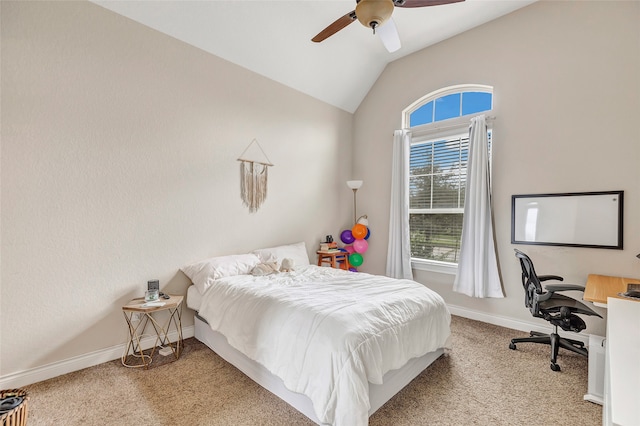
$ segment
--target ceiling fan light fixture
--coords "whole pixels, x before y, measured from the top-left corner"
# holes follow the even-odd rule
[[[357,18],[363,26],[375,29],[380,26],[390,18],[393,12],[394,8],[393,0],[361,0],[357,3],[355,11]]]

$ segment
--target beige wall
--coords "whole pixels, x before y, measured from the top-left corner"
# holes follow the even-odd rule
[[[305,240],[311,255],[323,235],[337,232],[351,217],[351,194],[343,182],[350,178],[351,115],[87,2],[1,2],[2,23],[1,266],[1,377],[123,344],[127,333],[120,306],[143,293],[147,280],[158,277],[164,290],[184,295],[189,280],[178,270],[181,265],[210,256],[245,252],[255,248]],[[235,160],[255,137],[275,166],[270,169],[267,201],[256,214],[249,214],[239,196],[239,163]],[[184,326],[192,325],[192,315],[185,311]]]
[[[375,242],[367,252],[366,269],[378,273],[384,273],[388,235],[390,165],[392,132],[401,126],[401,111],[423,95],[447,86],[466,83],[488,84],[494,87],[496,120],[494,125],[493,192],[498,251],[507,298],[500,300],[473,299],[452,291],[453,276],[418,271],[414,276],[443,295],[448,303],[484,314],[533,321],[524,306],[519,267],[513,254],[514,246],[530,254],[539,272],[563,275],[568,283],[584,283],[589,272],[640,277],[640,261],[634,257],[640,250],[640,129],[637,124],[640,107],[640,2],[539,2],[451,39],[394,62],[388,66],[355,114],[354,131],[354,174],[366,181],[358,196],[359,208],[367,213]],[[512,194],[616,190],[625,190],[624,251],[613,250],[516,245],[510,244],[510,203]],[[604,334],[604,320],[589,321],[589,332]]]
[[[256,247],[305,240],[311,253],[321,236],[338,233],[351,220],[352,198],[343,181],[357,177],[366,182],[358,192],[358,214],[368,213],[372,233],[363,271],[384,273],[387,243],[391,140],[393,130],[400,127],[400,112],[414,100],[436,89],[459,83],[485,83],[495,87],[494,190],[499,254],[508,298],[501,300],[476,300],[451,292],[452,276],[419,272],[415,278],[440,292],[450,304],[489,315],[531,322],[522,302],[519,273],[510,242],[510,196],[522,193],[625,189],[625,251],[519,246],[531,254],[539,271],[564,275],[568,282],[584,282],[588,272],[640,276],[639,241],[640,133],[635,122],[640,110],[640,32],[638,28],[639,2],[541,2],[388,65],[354,117],[91,4],[82,2],[0,2],[1,6],[1,185],[0,378],[122,344],[127,335],[120,307],[131,298],[140,295],[148,279],[159,278],[163,289],[182,294],[189,282],[178,270],[183,264],[209,256],[243,252]],[[271,170],[267,202],[256,214],[249,214],[240,202],[237,158],[253,138],[257,138],[275,165]],[[604,322],[590,321],[590,332],[604,334]],[[185,315],[185,326],[193,322],[190,314]]]

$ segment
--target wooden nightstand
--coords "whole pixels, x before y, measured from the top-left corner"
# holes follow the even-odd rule
[[[154,303],[163,305],[159,306],[150,305],[141,298],[134,299],[122,308],[129,330],[129,340],[121,359],[124,366],[137,368],[142,367],[147,369],[159,344],[170,349],[176,360],[180,357],[184,346],[181,321],[183,296],[171,295],[169,299],[161,298]],[[154,329],[156,338],[150,353],[145,354],[140,344],[146,328]],[[167,310],[169,316],[162,326],[152,314]],[[127,359],[130,352],[140,360],[140,364],[128,364]],[[172,343],[168,337],[172,327],[177,334],[176,340]]]
[[[329,264],[331,267],[341,269],[349,270],[350,267],[348,259],[348,253],[343,251],[327,251],[317,250],[318,260],[318,266],[321,266],[325,263]]]

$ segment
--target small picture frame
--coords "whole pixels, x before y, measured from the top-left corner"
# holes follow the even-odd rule
[[[159,280],[149,280],[148,283],[148,291],[155,290],[159,292]]]

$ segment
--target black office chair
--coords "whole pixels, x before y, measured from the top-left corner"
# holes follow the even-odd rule
[[[600,315],[578,300],[556,293],[561,291],[574,290],[584,291],[584,287],[579,285],[563,284],[555,284],[545,285],[544,290],[541,283],[548,280],[564,281],[562,277],[553,275],[537,275],[531,260],[525,253],[515,249],[515,255],[519,259],[522,270],[522,280],[525,293],[525,305],[534,317],[542,318],[554,325],[554,333],[546,334],[533,331],[530,332],[530,337],[512,339],[509,348],[515,351],[516,343],[529,342],[546,344],[551,346],[551,370],[560,372],[560,367],[556,361],[559,349],[561,347],[588,357],[588,352],[583,342],[571,339],[560,337],[557,333],[559,327],[566,331],[579,332],[586,328],[586,324],[577,314],[582,314],[601,317]]]

